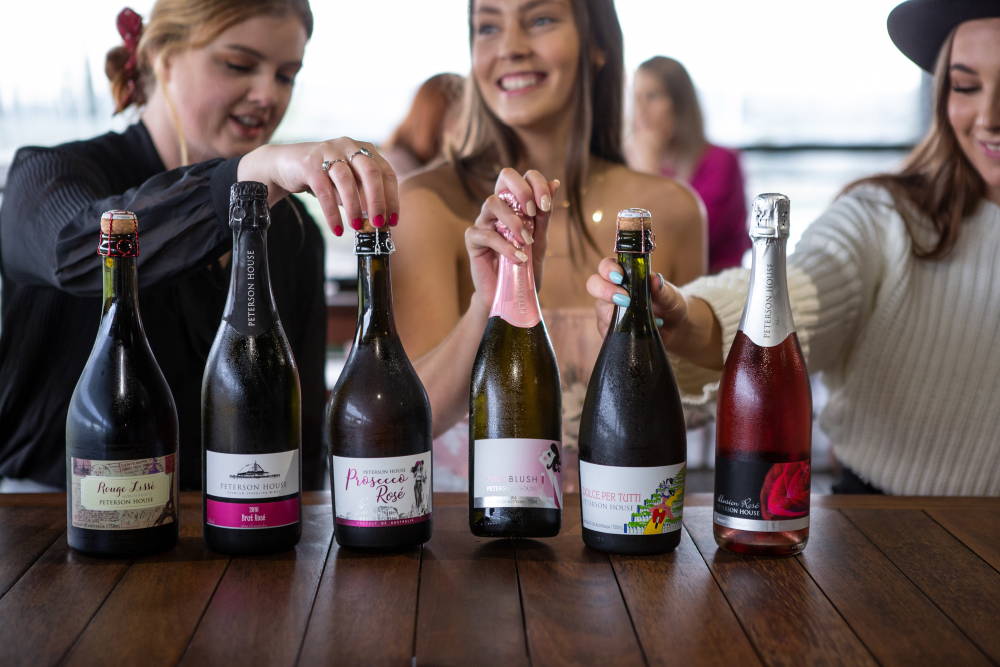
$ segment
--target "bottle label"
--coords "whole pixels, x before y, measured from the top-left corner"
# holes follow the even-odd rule
[[[673,532],[681,529],[686,473],[685,463],[665,466],[633,467],[607,466],[580,461],[582,521],[585,528],[603,533],[631,535],[649,535]]]
[[[270,287],[267,281],[267,261],[266,246],[262,232],[242,232],[234,248],[234,263],[232,280],[235,284],[235,305],[227,320],[240,334],[254,336],[266,333],[272,329],[274,317],[271,307]]]
[[[519,438],[498,438],[494,439],[479,439],[474,441],[473,507],[478,508],[539,508],[562,509],[561,462],[561,442],[556,440]]]
[[[719,525],[740,530],[760,532],[778,532],[804,529],[809,525],[810,483],[810,460],[806,459],[797,461],[777,462],[751,457],[744,458],[716,457],[714,520]]]
[[[78,528],[97,530],[130,530],[154,527],[176,522],[176,500],[178,495],[176,471],[176,454],[160,457],[130,460],[100,460],[71,458],[71,485],[72,525]]]
[[[294,524],[300,520],[299,474],[299,449],[282,452],[258,454],[232,454],[206,450],[205,475],[205,515],[207,524],[219,527],[244,529],[271,528]]]
[[[390,527],[419,523],[429,520],[431,515],[431,451],[406,456],[361,458],[333,456],[333,489],[336,524],[359,527]]]

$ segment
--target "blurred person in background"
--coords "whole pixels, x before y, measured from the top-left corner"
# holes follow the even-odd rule
[[[132,10],[122,10],[117,22],[124,43],[109,52],[106,66],[117,110],[138,109],[139,120],[124,131],[52,147],[20,148],[10,168],[0,216],[0,239],[3,304],[0,343],[0,488],[7,491],[55,489],[65,487],[65,424],[68,403],[97,334],[103,281],[96,251],[102,211],[125,208],[138,214],[141,243],[138,270],[142,316],[150,344],[173,394],[179,417],[182,489],[201,487],[200,395],[203,371],[229,289],[232,233],[228,225],[229,187],[236,181],[254,180],[268,185],[272,212],[269,242],[271,285],[299,369],[302,393],[303,483],[307,489],[322,486],[325,468],[321,432],[324,399],[325,321],[323,241],[315,222],[289,193],[311,191],[336,235],[344,231],[338,200],[352,226],[359,226],[365,208],[377,226],[398,220],[398,198],[393,171],[371,146],[346,138],[314,143],[266,145],[287,110],[314,21],[307,0],[158,0],[146,26]]]
[[[675,59],[657,56],[642,63],[636,71],[634,83],[634,116],[626,152],[629,165],[636,170],[676,178],[690,185],[703,200],[707,214],[709,271],[713,273],[726,268],[740,266],[744,254],[750,247],[746,223],[747,209],[743,175],[738,152],[710,143],[706,138],[703,116],[694,84],[684,66]]]
[[[508,189],[536,222],[533,238],[520,236],[531,249],[542,308],[559,364],[563,393],[564,484],[569,491],[576,483],[576,439],[586,386],[604,334],[595,330],[595,315],[584,284],[594,262],[614,247],[617,211],[637,206],[652,210],[657,243],[653,265],[680,284],[705,272],[705,229],[701,204],[688,188],[671,179],[632,171],[625,165],[621,142],[624,69],[621,31],[612,0],[472,0],[469,17],[472,71],[467,84],[466,119],[458,131],[459,141],[448,162],[407,179],[401,185],[401,205],[408,221],[396,235],[402,251],[394,259],[396,317],[401,337],[428,392],[435,422],[435,483],[439,489],[466,489],[468,460],[468,412],[471,370],[494,298],[498,256],[521,262],[526,255],[496,232],[493,225],[500,220],[519,236],[522,222],[495,194]]]
[[[443,73],[432,76],[422,83],[415,95],[408,113],[380,150],[400,179],[428,164],[440,156],[447,136],[454,128],[460,117],[464,83],[464,77],[451,73]]]
[[[896,173],[880,174],[853,182],[818,220],[809,226],[788,260],[788,288],[797,332],[810,372],[822,372],[831,397],[818,420],[841,464],[841,478],[833,487],[834,492],[918,495],[1000,495],[1000,350],[995,341],[1000,324],[1000,273],[996,266],[1000,250],[1000,4],[994,0],[909,0],[897,6],[887,19],[890,38],[905,55],[934,76],[933,120],[930,129]],[[654,277],[654,310],[666,321],[661,331],[667,348],[676,356],[678,382],[691,402],[713,398],[725,357],[736,334],[747,287],[748,271],[735,268],[679,288]],[[605,258],[587,284],[605,323],[618,287],[608,275],[620,269],[613,258]]]

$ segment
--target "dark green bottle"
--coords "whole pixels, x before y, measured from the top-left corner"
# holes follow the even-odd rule
[[[139,312],[136,261],[139,253],[137,219],[131,211],[108,211],[102,215],[98,254],[102,256],[103,286],[102,314],[95,343],[70,401],[66,424],[67,496],[67,542],[73,549],[97,555],[128,557],[165,550],[175,545],[178,538],[178,422],[173,396],[149,345]]]
[[[616,250],[624,274],[623,285],[630,297],[629,306],[615,306],[613,317],[590,379],[582,413],[579,439],[582,530],[584,543],[593,548],[613,553],[644,554],[673,550],[679,543],[685,484],[686,431],[679,393],[652,312],[650,289],[650,253],[654,247],[650,213],[642,208],[619,211]]]
[[[541,313],[536,293],[529,245],[522,249],[529,256],[526,262],[517,264],[504,257],[499,258],[498,283],[492,309],[473,367],[470,404],[470,528],[474,535],[492,537],[544,537],[556,535],[560,529],[562,509],[561,469],[561,391],[559,374],[554,353]],[[516,200],[504,193],[502,197],[520,214]],[[507,228],[499,225],[497,229],[510,238]],[[530,230],[531,220],[524,218]]]

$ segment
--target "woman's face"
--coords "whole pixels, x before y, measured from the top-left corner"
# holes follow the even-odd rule
[[[674,131],[674,120],[673,103],[666,89],[658,77],[642,69],[636,71],[634,86],[634,103],[635,127],[637,131],[654,133],[665,142],[669,141]]]
[[[248,152],[268,141],[287,110],[295,78],[300,68],[307,39],[305,28],[297,16],[262,16],[248,19],[227,29],[204,47],[188,49],[170,57],[162,74],[170,99],[175,106],[188,148],[190,161],[195,162],[217,157],[231,158]]]
[[[564,122],[569,111],[576,79],[581,42],[572,11],[571,0],[478,0],[473,7],[473,21],[472,72],[477,86],[488,108],[506,125],[516,128],[526,128]]]
[[[958,27],[954,38],[949,68],[950,84],[947,105],[949,121],[963,152],[984,180],[991,200],[1000,204],[1000,17],[965,22]]]

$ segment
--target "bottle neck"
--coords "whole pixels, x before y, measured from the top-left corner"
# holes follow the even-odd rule
[[[355,345],[360,345],[377,338],[396,337],[396,332],[392,308],[392,298],[389,255],[358,255],[358,316],[355,340]]]
[[[620,333],[635,333],[641,335],[651,335],[655,330],[652,308],[650,284],[650,254],[619,252],[618,261],[623,269],[624,277],[622,285],[629,294],[630,302],[628,306],[615,306],[611,325],[612,331]]]
[[[783,342],[795,329],[788,295],[786,269],[786,238],[753,238],[753,260],[749,291],[739,327],[756,345],[763,347],[773,347]]]
[[[266,238],[267,226],[258,224],[235,224],[234,228],[231,279],[230,290],[224,313],[224,319],[243,335],[257,335],[268,333],[278,319],[269,279],[267,244]]]
[[[103,270],[103,286],[102,327],[106,325],[111,327],[110,333],[117,337],[128,336],[132,332],[141,332],[141,321],[139,313],[136,262],[135,257],[121,257],[107,256],[102,258]]]
[[[496,290],[489,317],[498,316],[513,326],[521,328],[532,328],[541,321],[541,313],[536,291],[530,245],[521,248],[528,256],[527,262],[519,263],[514,262],[504,256],[500,256]]]

